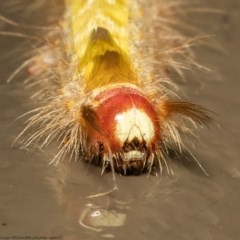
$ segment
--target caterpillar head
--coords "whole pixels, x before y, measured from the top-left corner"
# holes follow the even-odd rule
[[[94,111],[89,107],[83,107],[82,112],[84,117],[92,128],[89,132],[89,144],[91,148],[89,151],[94,154],[89,159],[94,159],[95,163],[108,167],[112,165],[116,172],[119,172],[125,174],[138,174],[151,167],[153,160],[153,152],[155,151],[156,145],[161,142],[160,129],[160,124],[157,112],[156,111],[148,99],[136,89],[128,87],[119,87],[104,91],[97,95],[93,100],[98,104]]]
[[[152,168],[157,164],[161,166],[162,148],[170,138],[178,144],[181,144],[177,130],[171,119],[172,115],[180,115],[191,120],[194,123],[202,124],[211,119],[206,112],[206,110],[200,106],[190,102],[172,102],[164,99],[155,105],[141,92],[136,88],[126,86],[122,86],[102,91],[94,96],[92,101],[92,106],[86,106],[82,107],[82,116],[88,124],[88,141],[89,149],[87,149],[86,160],[102,166],[104,170],[109,168],[123,174],[139,174],[145,171],[151,172]]]

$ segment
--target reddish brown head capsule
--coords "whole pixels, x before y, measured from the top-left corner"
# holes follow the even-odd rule
[[[154,159],[153,154],[157,143],[159,146],[160,140],[160,125],[157,113],[152,104],[138,89],[129,87],[119,87],[103,91],[96,95],[93,100],[96,104],[95,111],[97,118],[90,122],[92,129],[90,136],[89,134],[90,146],[94,146],[94,157],[98,156],[97,163],[100,163],[105,166],[113,164],[115,171],[127,174],[131,173],[138,174],[145,170],[150,168]],[[98,161],[100,157],[102,161]]]

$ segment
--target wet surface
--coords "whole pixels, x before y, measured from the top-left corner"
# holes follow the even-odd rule
[[[240,37],[239,23],[240,19],[240,5],[237,0],[225,1],[214,0],[212,6],[221,9],[225,9],[225,13],[203,18],[207,29],[214,29],[215,38],[224,51],[210,48],[198,49],[197,54],[202,62],[214,71],[208,75],[201,73],[195,76],[196,81],[187,80],[182,87],[189,98],[213,110],[216,114],[215,118],[217,123],[209,130],[201,130],[197,132],[201,141],[195,141],[194,154],[203,165],[210,176],[206,176],[199,168],[185,162],[172,164],[174,175],[165,174],[161,177],[133,176],[126,177],[117,176],[116,182],[119,189],[101,197],[96,195],[109,191],[114,187],[111,173],[100,176],[100,169],[79,162],[61,163],[57,167],[48,165],[49,157],[55,151],[54,146],[45,152],[37,151],[23,151],[17,146],[11,147],[12,142],[21,129],[24,118],[14,123],[17,117],[31,109],[30,92],[23,90],[21,80],[26,77],[24,72],[19,74],[12,84],[5,84],[6,79],[17,67],[25,57],[22,53],[29,48],[29,41],[5,36],[0,38],[0,67],[1,71],[0,88],[0,106],[1,110],[0,121],[1,130],[0,159],[0,237],[8,237],[14,239],[13,236],[50,237],[45,239],[97,239],[101,237],[120,239],[168,239],[189,240],[196,239],[213,240],[234,240],[239,239],[240,231],[239,227],[240,217],[240,165],[239,154],[240,138],[239,63],[240,49],[239,45]],[[11,11],[5,6],[0,6],[0,14],[5,14],[15,20],[29,21],[21,11]],[[39,13],[29,13],[32,23],[38,23]],[[8,26],[0,21],[0,27],[9,30]]]

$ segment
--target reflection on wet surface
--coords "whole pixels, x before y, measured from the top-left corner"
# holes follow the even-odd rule
[[[204,74],[195,76],[198,81],[190,81],[182,86],[191,99],[204,105],[216,112],[216,120],[220,127],[214,125],[210,131],[198,131],[197,133],[202,141],[194,141],[195,147],[194,154],[207,172],[208,176],[192,161],[174,161],[170,163],[174,173],[169,175],[165,173],[161,176],[116,176],[116,183],[119,190],[111,191],[115,185],[111,174],[100,175],[101,169],[83,163],[66,161],[56,166],[48,165],[49,157],[56,150],[54,146],[46,152],[36,151],[23,151],[17,146],[11,148],[11,143],[22,128],[21,124],[25,119],[13,122],[16,118],[31,108],[31,103],[28,99],[29,93],[24,91],[20,82],[25,77],[22,72],[12,84],[5,85],[5,80],[16,68],[24,56],[16,58],[27,45],[26,41],[7,37],[0,37],[0,47],[1,51],[0,62],[1,74],[0,97],[1,114],[0,175],[0,236],[49,236],[67,239],[93,239],[106,238],[127,239],[197,239],[201,240],[216,239],[220,240],[237,239],[240,233],[238,225],[240,219],[239,192],[240,180],[239,141],[240,137],[239,114],[239,73],[238,69],[239,55],[239,30],[240,6],[237,0],[232,0],[227,2],[214,0],[215,6],[226,10],[226,14],[209,18],[209,24],[216,26],[216,37],[227,53],[222,53],[211,49],[198,51],[199,59],[216,72],[210,80]],[[7,27],[0,21],[0,26]],[[23,17],[19,12],[17,18]],[[0,13],[5,11],[2,7]],[[109,191],[109,194],[101,194]]]

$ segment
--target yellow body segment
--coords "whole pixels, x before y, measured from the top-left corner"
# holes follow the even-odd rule
[[[129,55],[129,19],[128,0],[65,0],[67,11],[66,17],[70,19],[70,27],[71,31],[67,34],[72,34],[73,44],[72,51],[76,56],[78,74],[80,75],[83,80],[85,89],[87,91],[112,83],[119,83],[130,82],[137,85],[139,81],[134,73]]]

